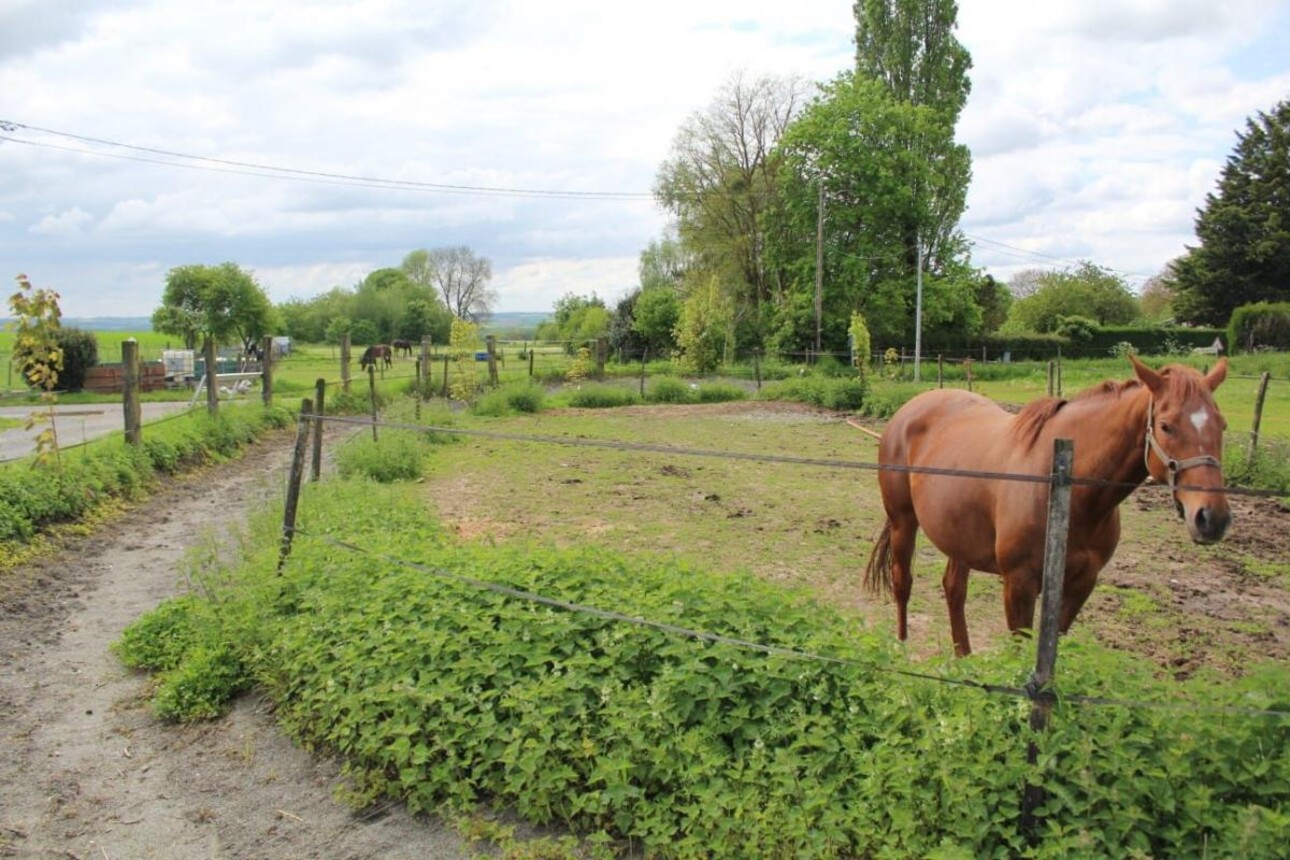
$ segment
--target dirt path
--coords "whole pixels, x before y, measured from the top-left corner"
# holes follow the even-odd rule
[[[108,647],[142,612],[183,589],[181,557],[210,528],[229,527],[282,489],[291,441],[280,435],[251,449],[241,460],[173,484],[96,535],[71,541],[58,556],[0,577],[0,857],[129,860],[136,858],[453,858],[471,856],[458,837],[436,821],[414,820],[398,807],[363,819],[332,799],[338,768],[298,749],[280,735],[258,701],[246,696],[227,718],[195,728],[158,723],[144,702],[147,678],[122,668]]]

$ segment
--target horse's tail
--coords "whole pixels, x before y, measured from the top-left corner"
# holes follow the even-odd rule
[[[883,593],[890,595],[892,591],[891,571],[893,554],[891,543],[891,521],[887,519],[871,553],[865,572],[864,583],[865,591],[876,594]]]

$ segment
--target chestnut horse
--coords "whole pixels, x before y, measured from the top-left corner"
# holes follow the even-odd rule
[[[1119,504],[1148,477],[1167,483],[1194,542],[1211,543],[1222,539],[1230,520],[1221,467],[1224,420],[1211,394],[1227,376],[1225,358],[1206,375],[1176,364],[1155,372],[1131,356],[1135,377],[1124,382],[1107,381],[1068,400],[1041,397],[1013,415],[985,397],[948,388],[921,393],[897,411],[881,436],[879,461],[883,466],[910,467],[908,471],[882,469],[878,478],[887,520],[869,560],[865,577],[867,589],[895,594],[898,638],[907,638],[907,609],[912,583],[911,562],[919,526],[948,560],[942,581],[956,655],[971,653],[964,611],[968,574],[972,569],[1001,575],[1006,623],[1013,632],[1032,627],[1036,600],[1041,587],[1049,486],[1045,483],[918,472],[919,468],[1049,476],[1056,437],[1074,440],[1073,478],[1106,482],[1073,486],[1059,630],[1067,631],[1095,585],[1100,570],[1112,557],[1120,536]]]

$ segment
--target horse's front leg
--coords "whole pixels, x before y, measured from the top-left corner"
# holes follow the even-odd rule
[[[1035,604],[1039,591],[1039,578],[1036,572],[1024,568],[1005,571],[1003,575],[1003,594],[1005,617],[1010,631],[1015,633],[1021,630],[1033,630]]]
[[[966,564],[949,558],[943,577],[942,583],[948,610],[952,636],[956,656],[963,657],[971,654],[971,649],[965,615],[965,604],[968,587],[969,568]]]

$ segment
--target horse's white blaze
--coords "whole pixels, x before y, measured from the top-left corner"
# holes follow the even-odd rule
[[[1190,415],[1190,420],[1198,432],[1202,432],[1210,417],[1208,410],[1203,408]]]

